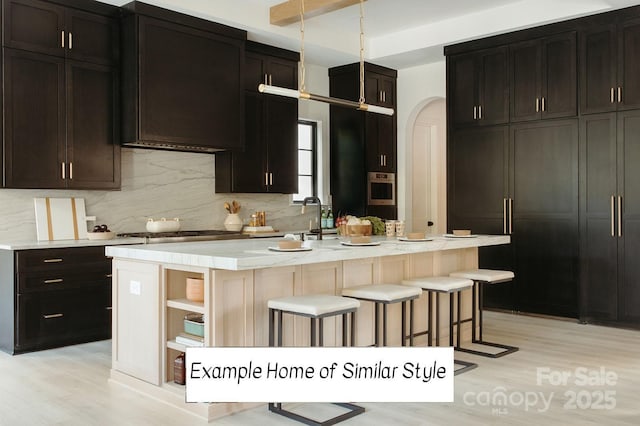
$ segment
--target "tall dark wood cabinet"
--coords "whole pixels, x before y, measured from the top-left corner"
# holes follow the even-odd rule
[[[491,125],[509,123],[509,105],[508,50],[505,46],[493,49],[486,49],[481,51],[452,56],[448,61],[448,72],[450,84],[452,86],[451,101],[454,109],[452,113],[456,126],[475,125]]]
[[[297,146],[298,100],[260,93],[256,90],[261,83],[293,89],[297,89],[298,53],[247,41],[247,51],[245,55],[244,91],[245,107],[246,142],[244,152],[223,152],[216,154],[216,176],[215,185],[217,193],[233,192],[244,193],[265,193],[269,192],[290,194],[298,192],[298,150]]]
[[[590,25],[580,32],[580,47],[581,67],[580,71],[581,87],[580,105],[582,114],[587,114],[640,108],[640,84],[637,78],[637,71],[640,66],[640,18],[616,18],[604,20],[600,23]]]
[[[617,113],[609,113],[585,116],[581,120],[581,174],[584,178],[581,183],[581,281],[581,316],[582,320],[617,321],[629,324],[640,322],[640,286],[640,270],[637,259],[640,254],[640,184],[640,175],[633,165],[640,161],[640,110]]]
[[[117,189],[120,185],[119,102],[119,37],[119,22],[114,8],[87,2],[86,6],[97,13],[72,8],[37,0],[8,0],[3,3],[4,42],[3,57],[4,168],[3,185],[10,188],[44,188]],[[33,116],[42,118],[34,121]]]
[[[123,109],[122,113],[123,141],[125,145],[199,152],[213,152],[223,149],[242,149],[244,145],[244,102],[243,91],[244,49],[247,32],[219,24],[138,2],[133,2],[122,7],[125,13],[123,20]]]
[[[640,83],[636,71],[640,64],[640,6],[633,7],[446,47],[448,101],[448,228],[471,228],[474,232],[511,235],[510,246],[479,248],[479,267],[509,269],[516,273],[512,285],[489,286],[484,293],[485,306],[496,308],[577,318],[581,320],[635,326],[640,324],[640,189],[640,176],[635,166],[640,160]],[[509,74],[508,123],[503,126],[478,126],[482,121],[469,119],[469,108],[474,106],[479,56],[501,48],[508,49]]]
[[[511,121],[522,121],[577,116],[577,79],[576,32],[570,33],[547,37],[540,40],[527,41],[511,45],[510,50],[511,66],[510,75],[512,83],[511,88],[510,110]]]
[[[330,109],[331,177],[331,190],[333,209],[340,214],[362,215],[372,215],[394,220],[397,216],[397,205],[367,205],[367,172],[395,173],[397,169],[397,115],[389,116],[354,110],[348,108],[332,105]],[[397,109],[396,91],[397,71],[369,63],[364,64],[365,101],[370,104]],[[358,101],[360,97],[360,64],[356,63],[329,69],[330,96],[353,101]]]

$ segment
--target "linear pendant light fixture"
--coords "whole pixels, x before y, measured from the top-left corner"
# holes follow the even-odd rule
[[[345,107],[354,108],[358,110],[381,114],[392,116],[394,113],[394,109],[367,104],[365,101],[364,90],[364,38],[363,23],[364,17],[363,4],[363,0],[360,0],[360,97],[359,101],[353,101],[313,94],[305,91],[305,84],[304,45],[304,0],[299,0],[300,4],[300,25],[301,41],[300,58],[301,80],[299,90],[295,90],[271,85],[261,84],[257,87],[259,92],[269,94],[286,97],[299,99],[312,100]]]

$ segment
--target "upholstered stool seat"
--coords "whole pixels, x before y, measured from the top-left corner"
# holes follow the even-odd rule
[[[349,315],[351,320],[350,339],[351,346],[355,345],[355,312],[361,304],[358,300],[346,297],[330,295],[304,295],[279,298],[269,300],[267,304],[269,309],[269,345],[273,347],[276,343],[276,316],[278,321],[277,332],[277,346],[282,346],[283,317],[284,313],[306,317],[310,318],[311,325],[310,330],[310,346],[323,346],[323,319],[332,316],[342,316],[342,345],[347,347],[348,337],[348,329],[347,324]],[[323,421],[318,421],[283,408],[281,403],[268,403],[269,410],[275,413],[308,425],[332,425],[346,420],[364,412],[364,408],[354,404],[346,403],[336,403],[334,404],[349,410],[345,413]]]
[[[449,294],[449,345],[455,347],[461,347],[461,335],[460,328],[461,324],[471,319],[461,319],[461,293],[462,291],[473,287],[473,281],[463,278],[458,278],[443,276],[437,276],[435,277],[422,277],[403,280],[402,285],[415,287],[428,292],[428,310],[429,314],[428,323],[428,341],[430,347],[432,339],[432,293],[442,293]],[[435,295],[436,305],[435,313],[436,317],[435,334],[436,345],[439,346],[440,338],[440,306],[438,294]],[[465,361],[458,360],[454,360],[454,363],[464,366],[455,371],[455,375],[468,371],[477,367],[477,364]],[[457,295],[457,310],[456,319],[454,322],[454,295]],[[456,327],[456,345],[454,346],[454,324]]]
[[[401,342],[402,346],[406,346],[406,302],[410,301],[409,316],[409,332],[410,346],[413,346],[413,303],[415,299],[419,298],[422,292],[420,289],[394,284],[373,284],[347,288],[343,289],[342,294],[344,296],[361,300],[373,302],[375,311],[374,319],[375,323],[374,329],[375,341],[375,346],[380,346],[379,317],[379,306],[382,305],[383,309],[383,323],[382,332],[383,336],[382,341],[383,346],[387,346],[387,305],[395,303],[402,303],[401,336]]]
[[[470,270],[458,271],[450,274],[451,277],[473,280],[474,284],[472,303],[472,343],[502,349],[500,352],[488,352],[475,349],[458,347],[457,350],[477,355],[493,358],[501,357],[519,350],[519,348],[513,346],[490,342],[483,340],[483,289],[484,285],[508,282],[512,281],[514,277],[513,271],[485,269],[472,269]],[[476,332],[476,314],[478,318],[478,332]]]

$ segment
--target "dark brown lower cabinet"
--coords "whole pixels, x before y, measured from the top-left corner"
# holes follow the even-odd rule
[[[0,250],[0,320],[0,349],[13,354],[97,340],[108,339],[111,335],[111,259],[104,257],[104,247],[81,247],[73,248],[21,250]]]
[[[581,119],[581,132],[580,153],[582,178],[580,188],[581,200],[580,245],[581,251],[580,316],[583,321],[614,322],[625,324],[640,324],[640,228],[640,172],[636,166],[640,161],[640,111],[623,112],[586,116]]]

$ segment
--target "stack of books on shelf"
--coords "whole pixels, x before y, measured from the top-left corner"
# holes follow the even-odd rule
[[[181,332],[175,339],[177,343],[187,346],[196,347],[204,347],[204,337],[184,332]]]

